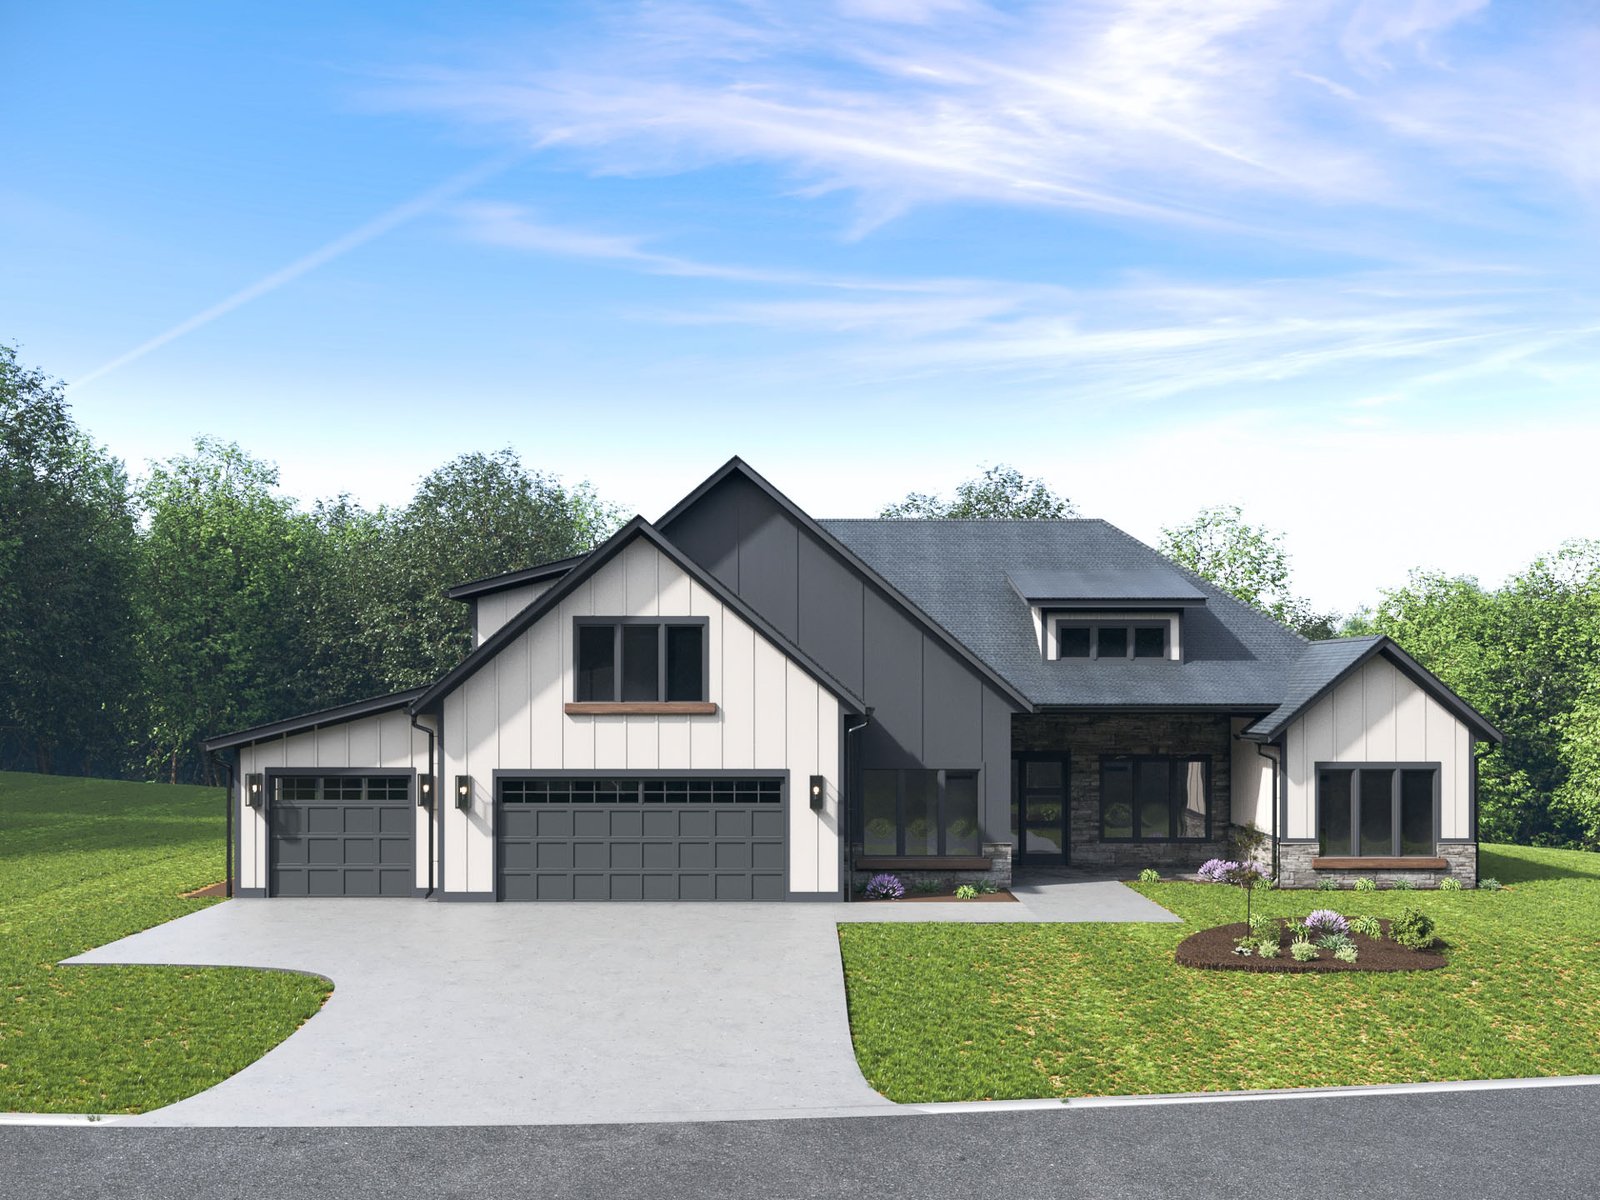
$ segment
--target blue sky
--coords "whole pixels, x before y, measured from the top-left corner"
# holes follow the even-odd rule
[[[1347,610],[1420,565],[1496,578],[1569,537],[1600,535],[1592,467],[1600,447],[1600,237],[1600,19],[1588,2],[1158,0],[993,7],[954,0],[642,4],[5,5],[0,43],[0,336],[68,383],[79,420],[135,468],[208,432],[279,462],[290,493],[403,501],[420,474],[456,453],[505,445],[652,518],[729,455],[739,452],[817,515],[866,515],[909,489],[938,489],[999,460],[1045,477],[1081,507],[1149,539],[1205,504],[1231,502],[1289,535],[1302,591]]]

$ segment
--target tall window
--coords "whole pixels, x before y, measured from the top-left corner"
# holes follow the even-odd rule
[[[578,618],[575,628],[574,698],[579,701],[702,701],[706,700],[706,622],[705,618],[666,621]]]
[[[1319,853],[1329,857],[1431,857],[1437,853],[1438,765],[1369,764],[1358,767],[1320,766],[1317,773],[1317,798]]]
[[[902,770],[868,769],[864,771],[863,794],[860,809],[859,844],[863,855],[936,857],[947,856],[977,856],[981,851],[978,780],[977,772],[912,769]]]
[[[1210,761],[1208,757],[1122,756],[1101,758],[1101,841],[1198,841],[1210,838]]]

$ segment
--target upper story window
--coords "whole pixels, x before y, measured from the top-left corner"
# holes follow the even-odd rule
[[[1173,657],[1170,641],[1171,622],[1167,620],[1143,621],[1120,619],[1103,619],[1087,620],[1063,619],[1055,623],[1055,657],[1062,659],[1162,659]]]
[[[580,702],[667,702],[707,700],[707,618],[578,618],[575,623],[574,699]]]

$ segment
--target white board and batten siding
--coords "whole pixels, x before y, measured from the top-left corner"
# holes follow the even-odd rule
[[[428,772],[428,744],[426,734],[413,728],[405,708],[327,725],[319,728],[240,747],[238,773],[241,782],[251,774],[280,769],[350,768],[369,769],[375,776],[387,770],[414,770],[419,778]],[[237,883],[242,889],[267,887],[267,821],[265,809],[251,809],[240,798],[240,857]],[[418,809],[415,841],[417,884],[424,887],[429,876],[426,810]]]
[[[1409,762],[1440,764],[1440,838],[1450,840],[1470,839],[1473,731],[1382,655],[1374,657],[1307,709],[1286,731],[1287,838],[1312,839],[1316,838],[1316,765],[1320,763]]]
[[[642,538],[628,545],[445,699],[442,777],[448,794],[458,774],[472,777],[471,810],[444,806],[444,889],[449,892],[493,893],[495,868],[493,771],[497,770],[604,771],[787,770],[790,892],[834,892],[839,886],[839,778],[843,711],[834,696],[749,624]],[[563,706],[573,699],[574,617],[706,617],[709,658],[707,698],[718,706],[715,715],[567,715]],[[814,774],[826,777],[826,805],[820,813],[809,808],[808,779]]]
[[[481,645],[485,640],[552,587],[557,580],[551,579],[490,593],[474,599],[475,645]]]
[[[1273,797],[1273,767],[1269,755],[1276,755],[1276,749],[1263,748],[1256,742],[1245,739],[1239,735],[1255,721],[1249,717],[1232,719],[1232,733],[1230,817],[1233,824],[1253,827],[1265,833],[1272,833]]]

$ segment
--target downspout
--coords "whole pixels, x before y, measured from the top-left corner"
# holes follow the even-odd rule
[[[234,788],[236,780],[236,776],[234,764],[219,757],[219,764],[226,769],[228,776],[225,810],[225,897],[232,898],[234,890],[233,833]]]
[[[1254,743],[1258,757],[1267,759],[1271,767],[1271,798],[1272,810],[1271,833],[1272,857],[1272,877],[1276,882],[1279,872],[1279,811],[1280,807],[1279,784],[1279,774],[1281,751],[1279,747],[1271,747],[1276,753],[1269,755],[1263,752],[1265,748],[1262,743]]]
[[[431,898],[435,889],[435,828],[437,817],[438,795],[438,781],[435,776],[435,733],[432,729],[419,723],[416,712],[411,712],[410,717],[411,727],[426,734],[428,745],[428,762],[427,777],[429,782],[428,829],[428,848],[427,853],[428,877],[426,898]]]
[[[854,848],[853,823],[850,819],[849,798],[854,792],[858,758],[850,753],[850,736],[862,731],[872,723],[873,706],[867,706],[859,725],[845,727],[845,750],[847,780],[840,793],[840,823],[843,836],[844,860],[844,898],[847,903],[853,900]]]

